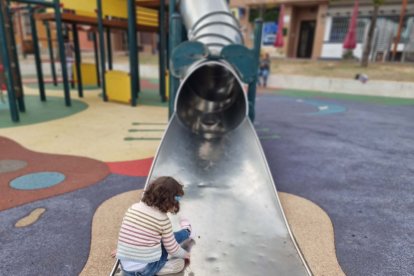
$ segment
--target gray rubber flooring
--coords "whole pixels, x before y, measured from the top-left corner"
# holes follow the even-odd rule
[[[396,106],[354,102],[343,100],[317,99],[322,112],[318,112],[318,106],[298,98],[269,95],[258,96],[257,104],[256,127],[269,163],[278,190],[298,195],[313,201],[327,212],[333,223],[335,234],[335,244],[340,265],[347,275],[414,275],[414,106]],[[329,106],[334,106],[337,112],[329,113]]]
[[[271,168],[278,190],[298,195],[313,201],[325,210],[333,222],[335,233],[335,244],[340,265],[347,275],[413,275],[414,265],[414,106],[396,106],[317,98],[312,100],[272,95],[262,95],[257,98],[256,127]],[[89,251],[90,232],[92,219],[97,207],[105,200],[119,193],[143,187],[145,178],[111,175],[102,182],[84,189],[0,212],[0,275],[77,275],[86,263]],[[16,221],[39,206],[47,209],[40,220],[30,227],[17,229],[13,227]]]
[[[43,200],[38,201],[0,212],[0,275],[60,275],[68,276],[79,275],[87,261],[90,249],[91,233],[93,215],[101,203],[115,195],[127,191],[144,188],[145,177],[128,177],[112,174],[99,183],[73,192]],[[41,219],[29,227],[14,228],[16,221],[30,213],[34,208],[45,208],[46,210]]]

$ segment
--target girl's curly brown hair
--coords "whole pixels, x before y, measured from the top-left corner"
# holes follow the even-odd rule
[[[184,196],[183,186],[177,181],[173,177],[163,176],[165,177],[160,177],[153,181],[145,191],[143,196],[142,201],[149,206],[154,207],[165,213],[170,212],[175,214],[179,212],[180,207],[179,202],[175,198],[175,196]]]

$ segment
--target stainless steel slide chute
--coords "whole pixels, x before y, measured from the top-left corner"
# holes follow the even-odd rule
[[[179,89],[176,101],[176,112],[171,119],[156,156],[149,178],[149,182],[157,177],[166,175],[173,176],[185,185],[185,196],[182,201],[181,214],[190,220],[196,232],[196,243],[193,248],[190,267],[182,275],[292,275],[309,275],[310,272],[297,247],[287,224],[264,153],[253,126],[247,116],[247,101],[242,83],[230,65],[223,61],[202,60],[190,68]]]

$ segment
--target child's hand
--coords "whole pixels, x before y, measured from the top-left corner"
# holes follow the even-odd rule
[[[187,252],[184,257],[186,259],[190,259],[191,255],[189,252]]]
[[[111,257],[114,258],[116,257],[117,250],[115,248],[112,252],[111,250]]]

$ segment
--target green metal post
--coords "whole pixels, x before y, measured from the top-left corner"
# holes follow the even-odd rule
[[[98,46],[96,32],[93,32],[93,36],[94,54],[95,62],[97,78],[97,84],[100,88],[101,84],[100,77],[99,60]]]
[[[111,40],[111,31],[109,27],[107,29],[106,27],[106,32],[107,46],[108,64],[109,71],[110,70],[114,69],[113,68],[112,49]]]
[[[257,65],[259,64],[262,35],[263,20],[259,18],[255,20],[254,42],[254,46],[253,50],[255,54]],[[248,91],[249,113],[249,117],[252,122],[254,121],[255,117],[255,102],[256,94],[257,78],[257,74],[255,78],[250,84],[249,82]]]
[[[172,50],[182,42],[182,22],[181,17],[178,13],[174,13],[171,18],[170,25],[170,59],[172,56]],[[169,90],[169,117],[171,117],[174,111],[174,106],[176,95],[179,85],[179,79],[175,77],[170,73],[169,78],[170,89]]]
[[[139,92],[139,69],[137,45],[137,41],[136,18],[136,5],[135,0],[128,0],[128,41],[129,47],[130,67],[131,89],[131,106],[137,106],[137,100]]]
[[[59,49],[61,68],[63,81],[64,91],[65,105],[67,106],[71,106],[70,90],[69,85],[68,78],[68,74],[66,64],[66,59],[65,48],[63,38],[63,30],[61,14],[60,7],[60,0],[54,0],[55,17],[56,21],[57,37]]]
[[[101,69],[101,82],[102,90],[103,100],[106,101],[108,100],[106,92],[106,83],[105,76],[106,66],[105,55],[104,34],[103,20],[102,7],[102,0],[97,0],[97,9],[98,23],[99,41],[100,51],[101,63],[100,61]]]
[[[54,86],[56,86],[58,85],[57,80],[56,71],[54,54],[53,49],[52,38],[51,36],[50,25],[48,21],[45,21],[44,23],[46,28],[47,38],[49,53],[49,57],[51,66],[51,70]]]
[[[75,60],[77,81],[78,95],[79,97],[83,97],[83,85],[82,81],[81,62],[81,54],[79,42],[79,38],[77,26],[76,24],[72,24],[73,36],[74,40]]]
[[[36,22],[34,18],[34,11],[32,7],[30,5],[29,10],[29,12],[31,28],[33,47],[35,57],[35,61],[37,76],[40,95],[41,102],[42,101],[46,101],[43,73],[42,66],[41,57],[39,48],[39,44],[36,25]]]
[[[168,20],[169,24],[168,41],[168,55],[167,53],[168,61],[167,59],[168,69],[170,65],[169,63],[169,59],[170,60],[173,48],[171,43],[172,39],[171,30],[172,32],[172,25],[171,27],[172,21],[172,16],[175,12],[176,11],[175,7],[176,5],[176,1],[174,0],[169,0],[169,21]]]
[[[1,55],[0,62],[2,62],[4,68],[4,72],[7,90],[10,112],[11,118],[13,122],[17,122],[20,120],[14,92],[14,89],[10,62],[9,55],[10,52],[8,48],[9,41],[7,36],[9,27],[10,27],[6,20],[7,14],[7,5],[6,1],[0,0],[0,38],[2,42],[0,45]]]
[[[160,0],[159,17],[159,50],[158,48],[159,56],[159,85],[161,101],[166,103],[166,84],[165,80],[166,66],[166,50],[167,52],[166,45],[166,35],[165,12],[165,0]]]
[[[10,28],[11,38],[11,45],[10,50],[12,50],[14,63],[13,61],[12,63],[12,67],[14,80],[13,79],[14,88],[16,92],[18,106],[20,112],[25,112],[26,110],[24,99],[24,94],[20,67],[17,50],[15,38],[15,34],[13,26],[14,26],[13,21],[12,13],[9,6],[8,5],[7,13],[8,11],[9,24]],[[14,69],[13,66],[13,62],[14,64]]]
[[[176,1],[174,0],[169,0],[169,32],[168,37],[169,35],[168,52],[168,68],[170,69],[170,61],[172,54],[172,52],[175,46],[173,46],[173,41],[175,38],[173,35],[175,30],[173,29],[172,22],[173,22],[172,17],[175,12],[176,8]],[[173,98],[175,94],[174,86],[175,77],[171,74],[171,70],[170,70],[169,79],[169,118],[170,118],[174,110],[174,102]]]

